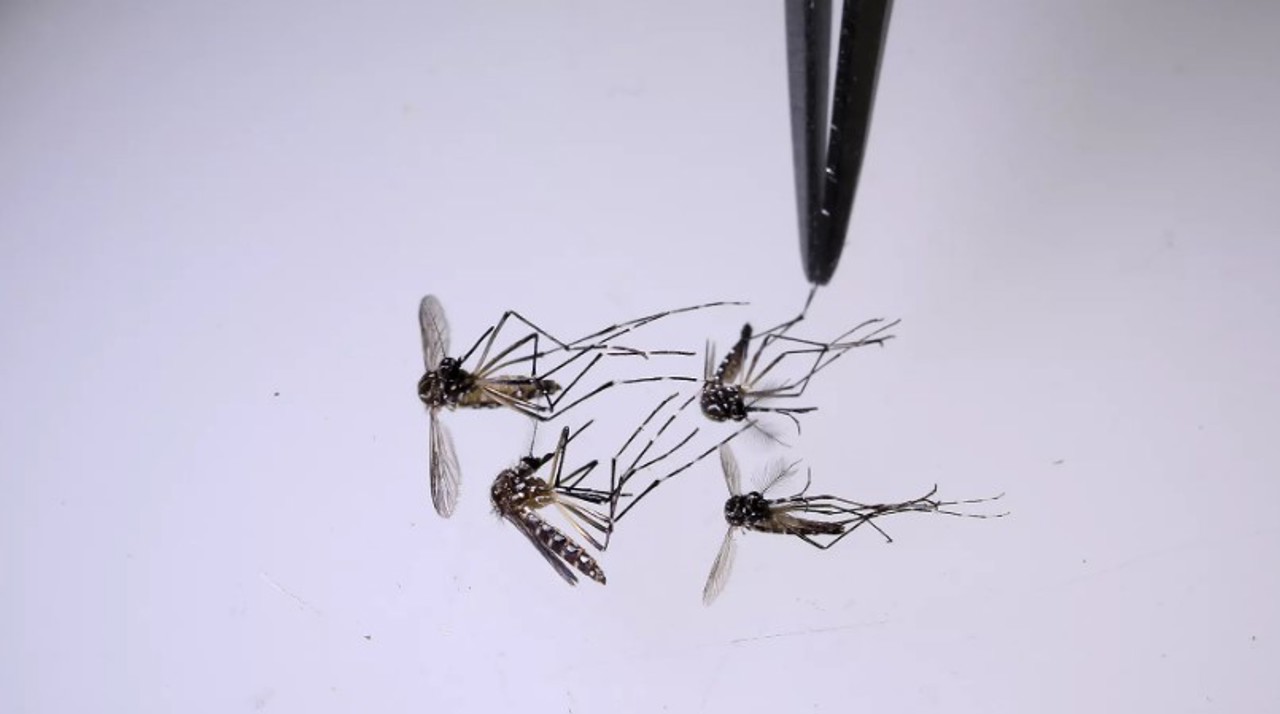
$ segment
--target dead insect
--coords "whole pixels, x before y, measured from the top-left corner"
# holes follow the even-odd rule
[[[881,319],[866,320],[827,344],[793,337],[785,333],[804,317],[799,317],[759,334],[754,334],[751,324],[744,324],[736,344],[717,365],[713,343],[708,341],[704,365],[703,385],[698,395],[700,410],[711,421],[753,422],[752,415],[759,413],[779,414],[791,419],[799,432],[800,426],[796,415],[814,411],[816,407],[777,406],[776,400],[796,399],[803,395],[813,376],[852,349],[869,345],[881,345],[894,336],[885,333],[900,321],[886,323]],[[813,360],[801,378],[770,385],[764,381],[784,360],[796,357]],[[761,365],[762,357],[775,343],[788,347]],[[870,326],[875,328],[863,337],[853,338],[854,334]],[[753,339],[761,340],[751,355],[751,345]]]
[[[1004,494],[989,498],[947,502],[935,500],[936,484],[925,496],[905,502],[885,504],[865,504],[830,495],[806,496],[810,480],[796,495],[780,498],[770,498],[765,494],[795,472],[797,463],[778,462],[765,472],[765,481],[761,487],[744,494],[741,489],[740,469],[728,444],[719,447],[721,464],[729,494],[724,506],[724,515],[728,528],[703,590],[703,602],[709,606],[722,591],[728,581],[734,556],[736,534],[741,530],[794,536],[819,549],[827,550],[862,525],[869,525],[892,543],[892,538],[873,521],[886,515],[909,512],[925,512],[976,518],[1001,517],[1008,514],[971,514],[950,510],[951,506],[981,503],[1000,499]]]
[[[584,540],[600,551],[606,548],[611,526],[608,516],[595,507],[610,501],[610,493],[581,487],[580,483],[597,465],[597,460],[590,461],[567,475],[563,473],[566,448],[572,438],[569,427],[564,427],[555,450],[540,457],[527,456],[514,466],[501,472],[491,487],[491,502],[496,513],[517,528],[567,583],[574,585],[578,580],[574,570],[602,584],[607,580],[596,559],[581,545],[544,519],[539,511],[548,506],[555,506]],[[549,479],[545,480],[536,474],[547,462],[551,462]]]
[[[428,294],[420,301],[419,316],[425,371],[418,383],[418,396],[430,413],[430,480],[433,505],[440,515],[448,518],[455,509],[461,476],[451,436],[438,414],[442,408],[507,408],[543,422],[551,419],[621,381],[604,384],[561,408],[560,403],[605,354],[646,356],[655,355],[689,355],[693,353],[670,350],[645,351],[619,345],[614,341],[631,331],[673,314],[733,303],[717,302],[658,313],[607,327],[572,342],[563,342],[514,311],[505,312],[496,324],[486,329],[468,351],[459,358],[449,357],[450,331],[443,307],[436,297]],[[533,330],[520,339],[494,350],[500,333],[511,318]],[[590,353],[591,357],[566,386],[550,378]],[[504,375],[503,371],[518,366],[528,366],[528,375]],[[539,374],[538,361],[558,360],[552,368]],[[478,349],[480,353],[473,369],[464,367]],[[553,346],[543,349],[542,341],[550,341]]]

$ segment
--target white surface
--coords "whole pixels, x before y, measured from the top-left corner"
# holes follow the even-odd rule
[[[897,4],[869,155],[844,263],[815,308],[809,334],[828,335],[868,315],[902,316],[898,341],[831,368],[798,449],[824,488],[870,499],[916,496],[937,480],[955,498],[1009,491],[1004,522],[908,517],[892,522],[893,546],[866,535],[824,554],[788,539],[744,537],[733,582],[713,609],[698,598],[722,531],[723,484],[710,463],[661,490],[602,560],[611,584],[566,588],[515,532],[488,514],[487,480],[519,455],[530,427],[513,414],[450,414],[465,473],[459,513],[446,523],[431,512],[425,478],[426,419],[411,390],[421,367],[414,311],[423,292],[441,295],[460,343],[512,306],[566,334],[656,309],[710,299],[752,299],[752,310],[669,325],[688,348],[731,340],[744,314],[762,324],[788,315],[803,297],[794,225],[779,3],[406,3],[329,8],[301,2],[127,5],[9,2],[0,11],[0,365],[0,711],[11,712],[809,711],[923,712],[1274,711],[1279,702],[1276,450],[1280,289],[1277,5],[1203,2]],[[602,402],[591,414],[622,429],[656,391]]]

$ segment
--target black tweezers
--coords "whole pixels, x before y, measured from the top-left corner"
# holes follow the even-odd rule
[[[827,94],[831,30],[831,0],[786,0],[786,29],[794,167],[801,253],[806,279],[815,286],[827,284],[835,272],[844,244],[867,139],[880,64],[893,0],[845,0],[842,13],[832,111],[827,131]]]

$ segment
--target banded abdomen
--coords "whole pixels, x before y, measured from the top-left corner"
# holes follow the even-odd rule
[[[584,575],[602,584],[606,582],[605,576],[599,565],[589,553],[557,528],[547,522],[531,509],[523,508],[509,515],[511,519],[520,519],[526,531],[538,543]]]

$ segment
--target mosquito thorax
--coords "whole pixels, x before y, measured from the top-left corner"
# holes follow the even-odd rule
[[[732,526],[746,526],[770,518],[770,512],[767,499],[759,492],[751,492],[743,495],[735,495],[726,500],[724,511],[725,520]]]
[[[471,374],[462,368],[460,361],[455,358],[443,358],[436,370],[427,371],[419,381],[418,388],[420,399],[429,406],[456,406],[461,398],[472,390],[474,380]]]
[[[550,489],[545,481],[533,474],[541,464],[541,460],[525,456],[517,466],[501,472],[491,488],[491,500],[495,508],[501,512],[516,506],[539,508],[550,502]]]
[[[491,501],[495,509],[501,512],[507,511],[521,500],[521,495],[527,488],[522,475],[524,470],[520,467],[503,470],[495,480],[491,488]]]
[[[741,387],[737,385],[726,385],[711,381],[704,383],[700,396],[700,409],[706,417],[714,421],[741,421],[746,418],[747,412]]]

